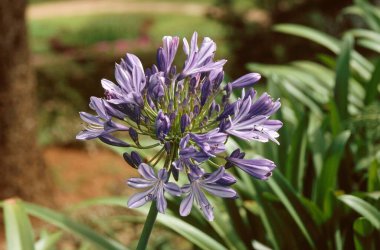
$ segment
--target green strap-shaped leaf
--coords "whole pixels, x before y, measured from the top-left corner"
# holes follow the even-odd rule
[[[362,199],[352,195],[342,195],[337,198],[367,219],[376,229],[380,229],[380,214],[379,210],[369,203]]]
[[[348,116],[348,88],[350,73],[350,62],[353,39],[352,36],[347,36],[344,40],[340,53],[337,60],[336,73],[334,92],[334,97],[337,108],[341,119],[346,120]]]
[[[288,152],[288,156],[286,164],[285,172],[285,176],[296,190],[302,191],[303,181],[306,165],[305,163],[306,159],[306,152],[307,134],[309,114],[305,111],[301,116],[298,124],[293,136],[291,143],[290,149]]]
[[[377,31],[378,33],[380,30],[380,19],[376,11],[376,7],[370,4],[366,1],[360,0],[355,0],[355,4],[358,8],[362,10],[360,13],[362,13],[361,16],[366,22],[369,27],[373,30]]]
[[[280,220],[280,219],[269,202],[265,202],[264,198],[262,197],[262,193],[264,189],[262,187],[262,183],[260,183],[253,181],[253,184],[255,188],[256,192],[256,200],[260,206],[260,216],[269,239],[274,249],[278,250],[281,249],[282,242],[284,235],[279,233],[279,232],[281,228],[276,226],[276,225]]]
[[[311,28],[299,25],[291,24],[282,24],[274,26],[276,31],[297,36],[308,39],[317,43],[325,47],[333,52],[337,54],[340,53],[340,44],[339,40],[322,32],[316,30]],[[370,73],[373,69],[373,65],[365,58],[357,52],[353,50],[352,55],[352,60],[353,58],[352,64],[353,68],[365,79],[369,79]]]
[[[366,94],[364,103],[367,105],[371,104],[376,98],[379,92],[378,91],[378,87],[380,83],[380,60],[379,58],[376,62],[374,71],[373,71],[371,79],[368,82],[366,88]]]
[[[362,38],[366,38],[375,42],[380,42],[380,34],[377,32],[371,30],[363,29],[351,29],[353,30],[349,30],[347,33],[352,35],[355,37]]]
[[[90,228],[83,224],[79,223],[60,213],[54,211],[50,209],[29,203],[25,203],[25,208],[28,213],[62,229],[82,238],[88,241],[94,245],[101,249],[118,250],[123,250],[128,249],[120,243],[114,240],[99,234]]]
[[[325,157],[325,163],[323,167],[320,175],[317,180],[316,187],[314,190],[314,194],[315,200],[319,207],[324,208],[326,199],[328,199],[328,194],[331,190],[335,190],[336,186],[337,176],[340,164],[348,138],[350,137],[350,131],[344,131],[338,135],[333,141]]]
[[[169,229],[181,235],[188,240],[202,249],[219,250],[223,250],[227,248],[212,238],[205,232],[171,215],[170,215],[167,210],[167,214],[159,214],[157,217],[157,222]],[[105,197],[107,198],[102,198],[90,200],[83,203],[79,206],[77,208],[84,206],[95,205],[103,205],[126,206],[126,197]],[[144,206],[138,209],[133,210],[144,214],[148,214],[149,208]]]
[[[377,53],[380,53],[380,46],[378,42],[366,39],[359,39],[357,42],[357,44],[363,47],[373,51]]]
[[[4,212],[4,217],[6,234],[7,250],[34,250],[34,239],[33,230],[26,212],[22,201],[18,199],[9,199],[3,202]]]
[[[313,239],[312,234],[315,236],[319,234],[318,229],[314,220],[307,211],[307,207],[304,206],[295,191],[287,181],[281,174],[280,172],[276,171],[268,182],[269,185],[276,194],[298,226],[303,235],[306,239],[310,246],[313,250],[316,246],[316,245]]]

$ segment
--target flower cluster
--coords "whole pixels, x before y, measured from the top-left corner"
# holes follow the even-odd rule
[[[157,64],[145,70],[136,55],[127,54],[115,68],[116,84],[104,78],[101,83],[105,91],[105,98],[91,97],[90,108],[95,111],[96,116],[81,111],[80,116],[86,124],[85,128],[77,135],[77,139],[84,140],[98,138],[103,142],[113,146],[128,147],[144,150],[148,148],[157,148],[157,154],[144,162],[138,153],[134,151],[124,154],[125,160],[141,174],[142,178],[132,178],[128,180],[128,186],[146,190],[129,198],[128,207],[138,207],[152,200],[156,201],[158,211],[164,213],[167,206],[165,193],[184,197],[180,206],[180,213],[183,217],[189,214],[195,201],[208,220],[213,220],[213,208],[204,193],[226,198],[236,198],[237,194],[231,187],[237,180],[225,170],[235,166],[256,178],[266,180],[276,166],[272,161],[265,159],[244,159],[245,153],[238,149],[227,156],[225,144],[230,136],[242,140],[265,142],[271,141],[278,143],[276,139],[279,135],[277,131],[282,125],[281,121],[269,119],[280,107],[280,100],[274,100],[266,93],[260,96],[250,87],[261,78],[257,73],[247,74],[222,86],[224,78],[223,66],[227,60],[214,60],[216,43],[206,36],[198,48],[197,33],[194,33],[190,42],[183,38],[183,49],[186,56],[186,60],[181,70],[177,69],[173,62],[179,46],[179,38],[168,36],[163,37],[163,46],[157,50]],[[169,181],[171,175],[176,182],[182,174],[189,182],[181,187]],[[233,90],[243,88],[241,97],[231,103],[230,96]],[[145,146],[141,145],[141,137],[149,138],[154,144]],[[131,141],[127,142],[118,137],[127,130]],[[225,161],[221,167],[212,160],[216,157]]]

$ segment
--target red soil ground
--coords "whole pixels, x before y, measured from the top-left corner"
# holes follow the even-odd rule
[[[54,207],[61,210],[84,200],[93,198],[116,195],[124,195],[133,192],[125,183],[127,178],[138,175],[136,170],[128,166],[121,156],[106,149],[98,149],[88,150],[57,147],[51,147],[43,150],[43,155],[54,184],[54,204],[52,203],[50,207]],[[0,225],[0,250],[5,248],[5,235],[3,225]]]
[[[105,149],[96,149],[89,151],[67,148],[52,147],[44,150],[44,158],[55,184],[56,190],[55,196],[57,205],[62,207],[87,199],[110,195],[120,195],[128,189],[125,183],[126,179],[134,175],[138,175],[136,171],[127,165],[121,156]]]

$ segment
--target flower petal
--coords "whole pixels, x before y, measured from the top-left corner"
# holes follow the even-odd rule
[[[218,180],[223,177],[225,171],[224,167],[220,167],[209,176],[203,181],[206,183],[214,183]]]
[[[165,213],[165,211],[167,207],[167,203],[164,196],[163,188],[161,186],[157,192],[156,204],[157,210],[161,213]]]
[[[182,216],[186,216],[190,214],[192,208],[193,200],[194,202],[194,197],[193,193],[191,193],[183,199],[180,205],[180,215]]]
[[[181,190],[175,183],[169,182],[165,184],[164,183],[164,187],[165,191],[166,191],[171,194],[175,196],[180,196],[181,194]]]
[[[154,185],[154,183],[153,181],[140,178],[129,178],[127,182],[128,186],[135,188],[145,188],[150,187]]]
[[[201,185],[203,189],[216,196],[217,196],[225,198],[231,198],[236,197],[237,194],[236,191],[229,187],[225,187],[217,184],[208,184],[206,185]]]
[[[156,178],[155,173],[153,169],[148,164],[142,163],[139,166],[138,171],[145,179],[152,180],[157,180],[157,176]]]
[[[128,201],[127,206],[130,208],[136,208],[141,206],[145,204],[149,201],[151,201],[153,197],[150,197],[149,195],[153,189],[154,188],[152,188],[148,190],[143,192],[137,193],[131,196]]]

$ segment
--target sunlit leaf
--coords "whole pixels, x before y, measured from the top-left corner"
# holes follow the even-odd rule
[[[4,201],[4,215],[5,227],[6,235],[7,249],[12,250],[34,250],[34,237],[33,230],[26,212],[22,201],[18,199],[9,199]]]
[[[120,243],[103,235],[97,233],[87,226],[71,219],[65,215],[54,211],[50,209],[29,203],[25,203],[25,208],[27,213],[47,222],[84,239],[90,242],[94,245],[98,247],[103,249],[118,250],[123,250],[128,249]]]
[[[380,229],[380,211],[369,203],[364,200],[352,195],[342,195],[337,198],[367,219],[376,229]]]

